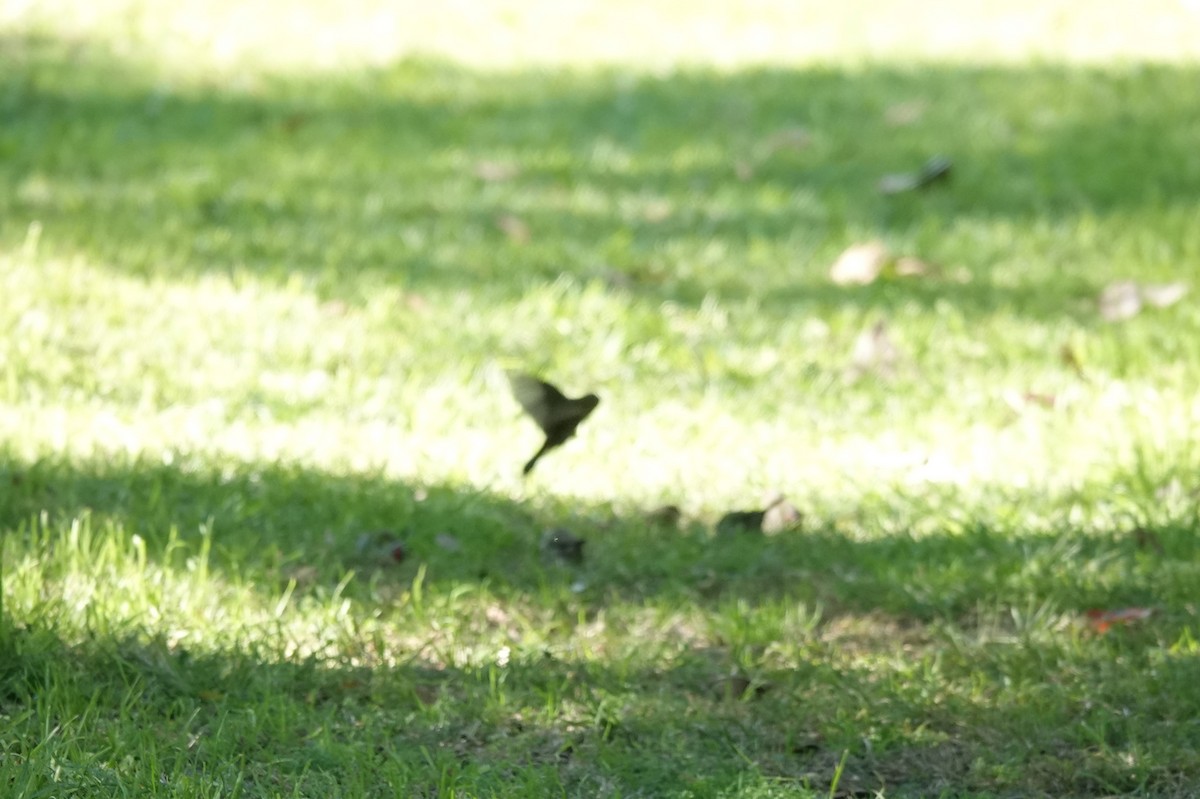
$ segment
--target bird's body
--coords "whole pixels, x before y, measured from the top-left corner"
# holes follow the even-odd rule
[[[509,372],[508,376],[514,395],[525,411],[534,419],[546,436],[544,444],[523,467],[523,473],[528,474],[543,455],[550,450],[563,444],[574,435],[578,426],[598,405],[599,399],[592,393],[578,398],[568,398],[556,387],[535,377],[523,373]]]

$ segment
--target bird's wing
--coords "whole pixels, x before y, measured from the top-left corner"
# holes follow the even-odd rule
[[[556,423],[555,411],[563,406],[567,401],[566,397],[553,385],[523,373],[509,372],[508,375],[514,396],[527,413],[533,418],[544,431]]]

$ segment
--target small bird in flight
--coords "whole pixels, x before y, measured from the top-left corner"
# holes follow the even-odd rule
[[[567,397],[553,385],[527,374],[509,371],[508,376],[515,397],[526,412],[535,420],[546,436],[544,444],[524,466],[523,473],[527,475],[546,452],[561,445],[574,435],[578,426],[598,405],[599,399],[594,393],[573,399]]]

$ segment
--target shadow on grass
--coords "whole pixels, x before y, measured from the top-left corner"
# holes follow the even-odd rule
[[[250,272],[271,280],[303,273],[323,292],[352,299],[387,283],[422,291],[471,290],[509,299],[562,272],[619,279],[639,297],[697,303],[709,292],[822,311],[845,304],[932,304],[947,299],[971,314],[1006,309],[1033,316],[1060,316],[1079,296],[1093,296],[1097,277],[1072,267],[1080,253],[1056,249],[1055,226],[1192,207],[1200,174],[1194,139],[1200,111],[1196,68],[1179,66],[1092,68],[873,65],[859,68],[756,69],[729,73],[686,71],[660,78],[612,72],[474,72],[443,63],[402,62],[385,69],[319,78],[263,77],[239,88],[155,81],[153,68],[123,61],[96,45],[11,36],[0,44],[9,58],[0,80],[1,146],[6,155],[0,178],[0,242],[15,247],[35,220],[42,225],[41,246],[137,273]],[[823,274],[835,253],[858,239],[880,235],[899,249],[973,274],[971,285],[939,281],[858,290],[830,288]],[[914,168],[934,152],[956,159],[953,181],[927,193],[886,198],[874,189],[880,175]],[[1016,269],[1032,247],[1060,268],[1019,281],[991,279],[997,262]],[[909,125],[888,123],[888,109],[906,101],[919,110]],[[519,217],[528,234],[505,232],[504,216]]]
[[[1134,536],[1072,527],[1022,531],[964,512],[920,536],[887,530],[880,518],[916,519],[919,509],[862,502],[859,519],[810,519],[806,531],[772,538],[715,538],[699,525],[672,532],[602,508],[571,508],[570,522],[590,540],[579,568],[546,562],[536,544],[542,526],[561,523],[568,511],[551,501],[522,503],[482,491],[398,484],[379,476],[331,475],[291,465],[248,465],[223,471],[139,462],[84,465],[8,459],[0,466],[7,569],[24,558],[44,558],[49,595],[71,520],[80,519],[109,537],[140,536],[149,560],[181,573],[210,546],[207,569],[259,590],[270,604],[296,584],[291,602],[324,596],[354,570],[341,595],[357,603],[353,611],[413,627],[411,594],[418,572],[427,607],[484,618],[484,608],[452,601],[464,585],[478,585],[499,609],[535,606],[538,646],[493,618],[475,638],[432,647],[384,631],[364,635],[352,624],[310,654],[283,629],[241,645],[202,643],[157,629],[149,619],[125,628],[98,627],[68,642],[46,621],[5,617],[0,656],[0,707],[7,749],[0,781],[29,793],[75,785],[82,792],[160,786],[261,795],[441,795],[524,785],[529,792],[591,795],[653,789],[657,795],[717,795],[749,786],[826,791],[847,752],[841,789],[921,796],[962,789],[1078,794],[1147,791],[1156,796],[1181,796],[1200,773],[1194,687],[1200,667],[1187,643],[1195,612],[1187,607],[1197,578],[1194,517],[1148,527],[1162,551],[1140,547]],[[589,626],[642,605],[663,609],[663,625],[640,634],[648,656],[632,660],[585,654]],[[1159,612],[1152,623],[1098,637],[1062,621],[1085,608],[1151,604]],[[384,527],[403,537],[411,555],[403,564],[358,550],[358,536]],[[786,608],[815,609],[813,630],[799,633]],[[701,630],[669,620],[702,609]],[[440,547],[438,534],[453,536],[462,550]],[[112,756],[133,748],[137,759]]]
[[[1200,772],[1193,686],[1200,675],[1195,656],[1154,660],[1135,644],[1075,649],[1042,641],[960,653],[951,649],[922,675],[903,662],[852,663],[835,647],[813,646],[803,660],[788,669],[762,674],[740,697],[726,680],[729,658],[719,651],[683,652],[666,670],[542,653],[466,668],[413,661],[387,666],[356,656],[298,658],[264,648],[203,651],[158,637],[97,637],[67,645],[50,629],[11,626],[5,618],[0,635],[0,710],[4,719],[6,756],[0,764],[0,781],[22,794],[86,795],[133,790],[258,795],[444,796],[456,790],[468,793],[602,795],[646,791],[665,796],[720,796],[732,791],[810,788],[823,796],[835,781],[843,796],[924,796],[974,791],[1056,796],[1107,793],[1185,797]],[[1158,689],[1147,693],[1139,670],[1152,670]]]
[[[10,546],[53,549],[53,539],[77,521],[145,541],[148,556],[177,569],[207,547],[210,568],[236,575],[274,598],[295,578],[302,590],[333,587],[354,571],[346,594],[369,605],[385,605],[419,576],[426,590],[454,591],[454,586],[483,584],[501,598],[535,598],[558,605],[568,619],[581,609],[591,614],[611,603],[653,601],[713,608],[786,599],[824,610],[826,616],[876,613],[910,622],[949,620],[975,625],[977,616],[1010,608],[1025,613],[1164,604],[1182,609],[1196,575],[1195,508],[1164,514],[1162,507],[1128,507],[1103,528],[1071,521],[1071,502],[1058,498],[998,494],[978,510],[956,499],[954,512],[935,511],[937,496],[927,493],[906,500],[861,498],[853,516],[822,508],[819,495],[807,499],[818,515],[810,513],[803,530],[773,537],[713,535],[707,519],[688,522],[678,529],[652,525],[636,510],[584,505],[579,500],[538,497],[524,502],[483,490],[448,486],[411,486],[377,475],[336,475],[289,464],[187,467],[140,461],[80,464],[48,459],[29,464],[6,458],[0,465],[5,491],[0,526],[10,531]],[[562,564],[539,547],[543,531],[561,525],[587,540],[583,565]],[[1005,520],[1003,508],[1020,506],[1031,510]],[[399,563],[390,553],[401,542],[406,556]],[[1035,509],[1044,502],[1057,510],[1045,515]]]

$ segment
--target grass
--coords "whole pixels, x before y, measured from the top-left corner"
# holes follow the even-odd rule
[[[1024,4],[980,4],[953,37],[926,17],[765,3],[753,12],[661,3],[639,16],[618,5],[556,16],[531,0],[479,12],[422,11],[405,27],[365,0],[352,18],[323,3],[261,17],[222,3],[197,17],[186,3],[103,2],[0,6],[0,555],[0,784],[12,796],[1140,796],[1192,797],[1200,784],[1197,461],[1200,318],[1196,295],[1116,324],[1100,318],[1096,296],[1114,280],[1193,281],[1200,258],[1200,115],[1190,6],[1113,4],[1086,20],[1044,3],[1031,30],[1012,28]],[[603,400],[578,436],[522,481],[519,468],[540,442],[504,386],[507,367],[527,368]],[[872,238],[935,267],[928,275],[833,286],[828,267],[846,246]],[[784,491],[805,515],[802,529],[772,537],[716,537],[711,527],[726,510],[758,506],[767,492]],[[952,181],[923,193],[881,197],[875,182],[936,154],[954,159]],[[859,374],[851,357],[861,333],[883,321],[900,354],[894,369]],[[559,525],[588,539],[582,565],[555,563],[538,549],[543,530]],[[1087,611],[1151,607],[1151,618],[1100,632]],[[652,524],[645,511],[669,501],[686,514],[678,529]],[[660,16],[699,38],[656,39]],[[784,32],[825,44],[797,57]],[[700,33],[729,30],[718,53]],[[810,31],[858,31],[831,44]]]

